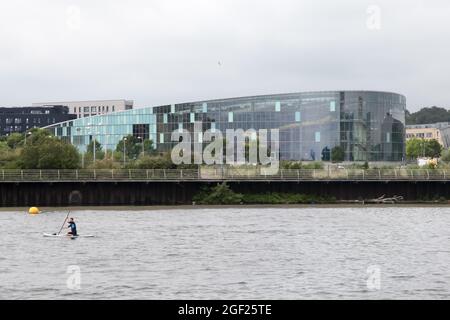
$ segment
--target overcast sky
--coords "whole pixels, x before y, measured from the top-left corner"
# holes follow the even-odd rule
[[[300,91],[357,89],[391,91],[406,94],[408,109],[415,111],[420,107],[435,105],[450,108],[450,5],[448,0],[388,0],[384,1],[346,0],[143,0],[73,1],[57,0],[0,1],[0,106],[29,105],[33,102],[63,100],[113,99],[118,98],[133,99],[138,107],[217,98]]]

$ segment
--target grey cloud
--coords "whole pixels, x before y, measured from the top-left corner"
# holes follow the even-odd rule
[[[290,0],[268,1],[244,0],[86,1],[18,1],[0,3],[0,79],[1,105],[28,105],[35,101],[120,98],[134,99],[139,107],[200,99],[308,90],[363,89],[394,91],[405,94],[408,98],[408,108],[412,110],[431,105],[450,106],[447,92],[450,48],[446,42],[450,35],[450,5],[444,0],[418,1],[375,1],[346,0],[298,1]],[[377,5],[381,11],[381,29],[376,31],[366,28],[368,5]],[[80,9],[79,28],[73,28],[71,5]]]

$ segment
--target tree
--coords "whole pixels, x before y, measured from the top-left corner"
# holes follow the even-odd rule
[[[406,143],[406,156],[410,159],[415,159],[419,157],[420,156],[424,156],[425,152],[424,151],[424,141],[425,140],[421,139],[414,138],[409,140]]]
[[[139,153],[137,146],[139,142],[137,138],[132,135],[129,135],[120,140],[116,147],[116,151],[119,152],[123,153],[125,152],[127,158],[136,159]]]
[[[153,148],[153,141],[148,139],[143,140],[131,135],[129,135],[120,140],[116,147],[116,151],[123,153],[125,148],[126,157],[130,159],[136,160],[139,156],[142,153],[143,149],[146,154],[154,153],[155,151]],[[144,148],[143,147],[142,144],[144,144]]]
[[[439,158],[442,152],[442,147],[440,143],[435,139],[431,139],[426,141],[426,156],[428,157],[435,158]]]
[[[18,166],[18,162],[20,155],[20,150],[22,149],[10,149],[5,139],[5,141],[0,141],[0,167],[4,169],[16,169],[20,166]]]
[[[94,147],[94,141],[95,141],[95,149],[96,153],[98,153],[102,152],[102,144],[96,140],[93,140],[88,144],[87,149],[87,153],[93,153]]]
[[[24,139],[24,135],[23,135],[19,133],[13,133],[8,136],[7,141],[8,146],[12,149],[16,148],[18,146],[22,143]]]
[[[334,162],[340,162],[344,161],[345,156],[344,149],[340,146],[336,146],[332,148],[331,153],[331,161]]]
[[[243,197],[243,195],[239,193],[235,193],[225,182],[218,184],[210,189],[204,189],[194,196],[193,200],[201,204],[241,204]]]
[[[156,152],[155,148],[154,150],[154,145],[152,140],[150,139],[145,139],[144,142],[144,150],[146,154],[155,154]]]
[[[435,106],[423,108],[418,111],[414,113],[406,112],[406,124],[427,124],[441,122],[445,122],[450,121],[450,112],[444,108],[437,107]]]
[[[428,157],[435,158],[439,157],[442,151],[442,147],[437,140],[433,139],[429,140],[414,138],[407,141],[406,146],[406,153],[407,157],[411,159],[415,159],[421,157]]]
[[[19,160],[19,164],[22,169],[75,169],[79,167],[80,160],[80,156],[76,148],[72,145],[57,138],[50,135],[49,132],[44,129],[40,129],[31,135],[23,149]]]
[[[441,160],[444,162],[448,162],[446,163],[450,162],[450,149],[445,149],[447,150],[443,150],[441,156]]]
[[[136,162],[134,167],[138,169],[172,169],[176,168],[175,164],[171,161],[170,155],[168,152],[167,154],[154,156],[145,155],[145,156],[139,158]]]

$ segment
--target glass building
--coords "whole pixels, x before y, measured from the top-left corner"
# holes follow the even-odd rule
[[[363,91],[324,91],[267,95],[193,102],[135,109],[104,115],[81,118],[56,124],[48,127],[57,136],[72,143],[81,151],[85,151],[88,144],[94,139],[110,150],[115,149],[118,142],[126,135],[133,135],[142,139],[151,139],[155,148],[159,151],[169,151],[177,142],[171,142],[171,133],[175,130],[187,130],[194,133],[194,124],[201,122],[203,130],[216,129],[220,130],[225,134],[226,129],[279,129],[280,160],[329,161],[331,150],[338,145],[343,149],[346,161],[403,161],[405,152],[405,120],[406,98],[400,94],[385,92]]]

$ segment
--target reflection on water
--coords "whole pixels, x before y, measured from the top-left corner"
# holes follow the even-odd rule
[[[417,299],[428,298],[450,298],[450,208],[355,207],[351,208],[234,208],[150,210],[78,211],[73,212],[80,234],[96,234],[96,238],[63,239],[42,237],[43,232],[57,232],[66,215],[63,211],[31,216],[21,212],[0,212],[1,244],[0,267],[0,298],[26,299],[37,298],[90,299],[113,298],[136,299],[335,299],[339,298],[360,299],[397,298]],[[78,266],[79,275],[69,271]]]

